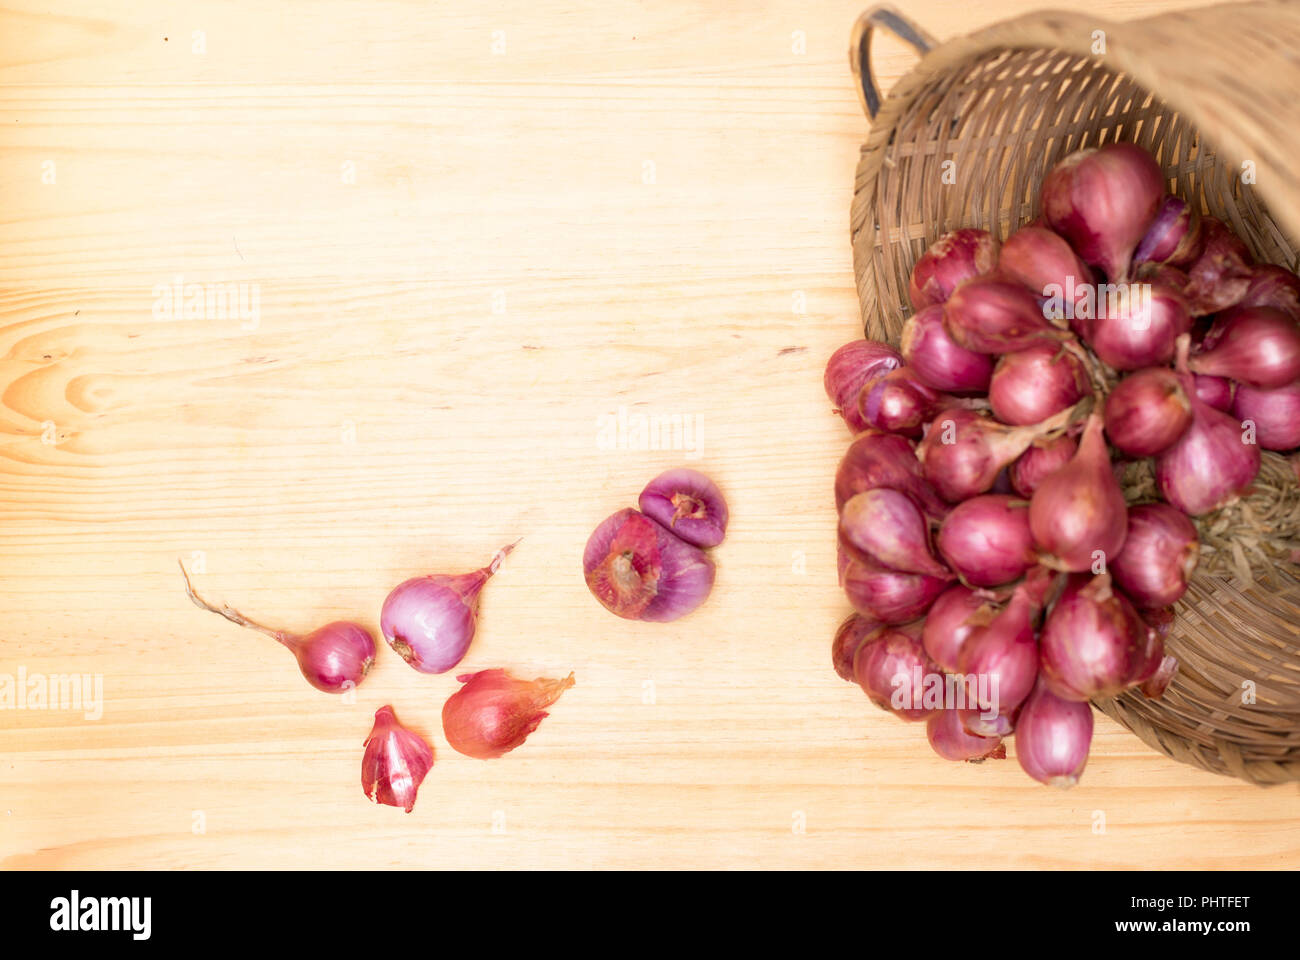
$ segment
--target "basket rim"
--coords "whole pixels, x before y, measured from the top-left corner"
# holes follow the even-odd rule
[[[1117,73],[1127,76],[1149,93],[1156,93],[1173,111],[1193,119],[1202,111],[1185,83],[1170,83],[1155,59],[1124,43],[1125,29],[1166,15],[1121,22],[1054,8],[1022,14],[938,43],[895,83],[885,95],[862,148],[859,174],[875,178],[884,161],[884,150],[901,115],[929,79],[982,55],[1005,49],[1055,49],[1094,60]],[[1228,125],[1214,131],[1213,141],[1217,149],[1235,158],[1250,155],[1249,145]],[[1291,236],[1300,236],[1300,210],[1286,203],[1268,204],[1270,214]],[[1197,10],[1267,8],[1269,4],[1213,4]],[[1106,54],[1097,55],[1090,49],[1094,30],[1105,34]],[[1270,198],[1267,184],[1263,182],[1254,184],[1267,203]]]

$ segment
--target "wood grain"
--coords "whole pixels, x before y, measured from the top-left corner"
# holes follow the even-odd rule
[[[0,709],[0,865],[7,867],[1271,867],[1300,863],[1296,789],[1261,790],[1166,761],[1103,717],[1084,783],[1066,794],[1037,787],[1010,761],[968,767],[932,758],[920,727],[887,718],[829,670],[828,641],[847,609],[835,586],[831,476],[847,437],[821,392],[821,365],[857,322],[846,222],[855,160],[865,131],[844,58],[857,3],[720,5],[394,2],[230,3],[20,4],[0,12],[0,541],[0,674],[90,674],[103,678],[103,712]],[[471,569],[517,536],[526,538],[485,592],[480,635],[464,666],[577,677],[525,748],[498,762],[476,762],[445,747],[438,712],[455,679],[416,675],[386,649],[352,703],[314,692],[273,642],[195,610],[185,599],[174,559],[201,554],[200,589],[291,630],[346,616],[374,624],[386,590],[414,572]],[[733,518],[710,603],[674,625],[624,623],[603,612],[584,588],[578,559],[587,533],[663,467],[685,462],[709,471],[728,493]],[[411,815],[367,803],[359,786],[360,749],[376,707],[388,703],[436,744],[437,762]],[[604,416],[680,417],[699,429],[676,449],[652,450],[601,435]],[[176,282],[257,292],[255,318],[203,305],[169,318],[155,305]],[[932,2],[907,10],[941,38],[1036,4]],[[1105,2],[1098,16],[1140,16],[1183,4]],[[885,84],[912,62],[904,50],[881,44]]]

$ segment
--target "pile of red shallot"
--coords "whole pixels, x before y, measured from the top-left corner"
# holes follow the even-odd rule
[[[500,549],[487,566],[466,574],[422,576],[406,580],[390,592],[380,613],[380,627],[387,642],[412,668],[423,673],[443,673],[455,667],[465,656],[476,632],[480,592],[516,544]],[[449,697],[442,708],[443,729],[449,745],[462,754],[479,759],[497,758],[521,745],[547,715],[546,711],[574,682],[572,674],[562,680],[542,678],[524,682],[501,669],[488,669],[456,677],[462,686]],[[328,693],[345,693],[360,684],[372,667],[377,650],[373,635],[364,625],[350,621],[334,621],[302,636],[265,626],[227,605],[215,606],[195,592],[188,572],[181,563],[186,592],[196,606],[276,639],[295,655],[302,673],[313,687]],[[364,743],[361,781],[366,796],[377,803],[413,809],[418,789],[434,762],[434,749],[424,738],[400,724],[390,704],[377,709],[372,730]]]
[[[835,475],[840,582],[855,612],[839,627],[832,645],[833,668],[883,709],[926,724],[929,743],[946,760],[1005,758],[1004,740],[1014,734],[1019,765],[1038,782],[1070,787],[1084,771],[1094,727],[1089,701],[1134,689],[1159,698],[1178,666],[1163,645],[1198,559],[1200,544],[1195,518],[1223,508],[1247,492],[1261,466],[1261,448],[1283,452],[1300,447],[1300,279],[1282,267],[1254,264],[1248,248],[1227,226],[1166,192],[1167,180],[1154,158],[1135,145],[1118,143],[1065,156],[1042,181],[1040,219],[1013,232],[1002,244],[982,229],[961,229],[940,238],[916,262],[908,289],[913,309],[898,347],[862,339],[836,350],[826,367],[825,390],[855,435]],[[1161,500],[1129,506],[1116,475],[1126,462],[1151,457]]]

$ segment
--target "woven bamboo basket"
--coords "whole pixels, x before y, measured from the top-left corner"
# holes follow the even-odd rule
[[[1035,12],[941,44],[890,6],[867,10],[854,28],[849,57],[871,128],[857,168],[850,223],[856,278],[865,335],[896,343],[910,309],[906,284],[914,261],[936,237],[958,227],[981,227],[1001,238],[1037,216],[1039,182],[1056,160],[1077,149],[1118,140],[1138,142],[1163,163],[1173,191],[1229,225],[1247,242],[1258,260],[1295,268],[1300,209],[1300,3],[1275,1],[1201,8],[1118,24],[1068,12]],[[1203,561],[1183,601],[1166,647],[1181,663],[1173,683],[1159,701],[1131,693],[1094,705],[1153,747],[1174,759],[1261,785],[1300,780],[1300,523],[1300,488],[1293,465],[1269,453],[1254,494],[1200,522]],[[915,48],[921,59],[885,98],[880,95],[870,70],[871,41],[875,30],[885,30]],[[1150,477],[1128,476],[1125,489],[1133,502],[1151,498]]]

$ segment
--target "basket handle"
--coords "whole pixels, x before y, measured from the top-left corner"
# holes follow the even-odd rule
[[[881,106],[881,97],[872,72],[870,57],[870,45],[873,33],[876,28],[884,29],[911,46],[921,55],[928,53],[938,42],[927,32],[890,5],[878,5],[868,9],[860,15],[852,30],[849,55],[850,65],[856,81],[860,101],[868,118],[874,120]]]

